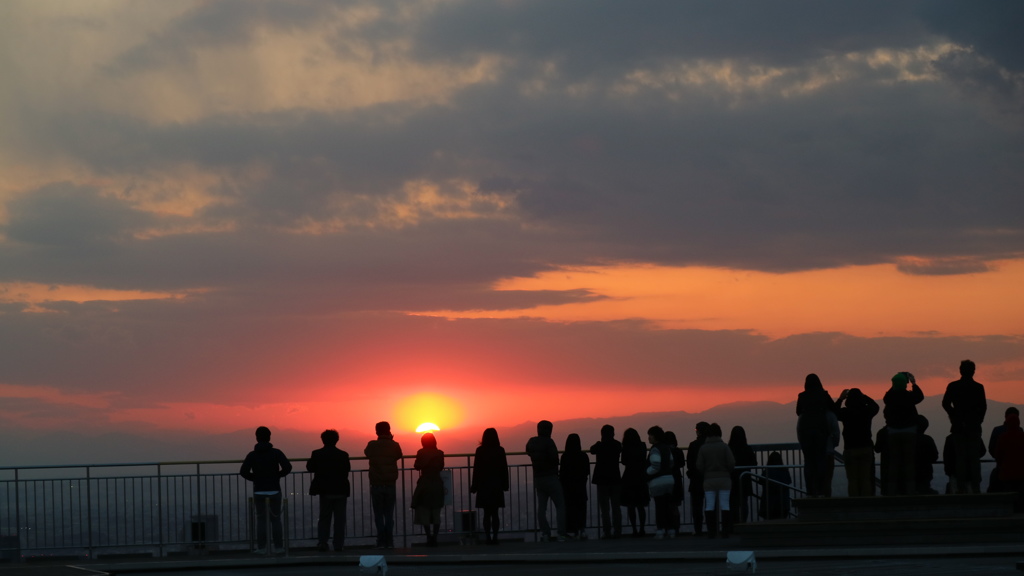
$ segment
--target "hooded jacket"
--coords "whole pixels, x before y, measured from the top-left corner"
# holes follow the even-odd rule
[[[290,473],[292,469],[292,465],[282,451],[273,447],[270,442],[258,442],[246,457],[238,473],[244,478],[252,482],[254,492],[281,492],[280,479]]]

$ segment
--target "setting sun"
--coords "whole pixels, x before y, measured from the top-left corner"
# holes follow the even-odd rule
[[[418,433],[435,432],[440,431],[440,428],[435,424],[427,422],[429,423],[424,423],[420,425],[416,428],[416,432]]]
[[[415,430],[420,433],[428,430],[424,426],[434,426],[433,430],[439,430],[443,427],[450,428],[458,426],[462,419],[462,409],[459,402],[448,396],[436,393],[428,392],[414,394],[399,401],[396,407],[393,423],[401,429],[408,430]]]

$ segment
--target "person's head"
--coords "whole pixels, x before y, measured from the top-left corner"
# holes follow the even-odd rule
[[[375,426],[375,432],[379,437],[390,436],[391,432],[390,424],[385,421],[380,421]]]
[[[540,420],[537,425],[537,430],[538,436],[545,437],[551,437],[553,429],[553,425],[550,421],[544,420]]]
[[[858,405],[864,402],[864,395],[862,391],[858,388],[853,388],[848,391],[847,397],[847,405]]]
[[[1004,419],[1008,419],[1012,415],[1019,417],[1019,410],[1013,406],[1009,406],[1005,411],[1004,415]]]
[[[637,430],[633,428],[628,428],[624,431],[623,438],[623,446],[631,446],[640,445],[643,443]]]
[[[923,434],[927,430],[929,426],[929,422],[927,418],[922,414],[918,414],[916,424],[918,434]]]
[[[729,442],[728,442],[730,446],[744,446],[748,444],[745,429],[741,426],[734,426],[731,431]]]
[[[649,428],[647,432],[648,434],[648,441],[652,444],[659,444],[663,443],[664,439],[664,432],[661,427],[656,425]]]
[[[893,389],[905,390],[909,382],[909,375],[905,372],[898,372],[893,376],[891,380]]]
[[[582,449],[581,440],[579,435],[575,433],[572,433],[567,436],[565,443],[564,452],[580,452]]]
[[[615,428],[611,425],[607,424],[601,427],[601,439],[605,441],[609,441],[614,439]]]
[[[432,449],[437,449],[437,442],[435,437],[432,433],[428,432],[423,434],[421,438],[421,444],[423,448]]]
[[[965,378],[973,378],[976,369],[976,365],[971,359],[966,359],[961,361],[959,369],[961,376]]]
[[[664,436],[664,442],[669,445],[674,447],[678,447],[678,440],[674,432],[670,431],[665,431]]]
[[[707,436],[712,437],[720,437],[723,435],[721,427],[716,423],[711,423],[708,428]]]
[[[805,383],[804,387],[805,391],[814,391],[823,390],[823,386],[821,381],[817,374],[813,373],[809,373],[805,378]]]
[[[487,428],[483,433],[481,443],[482,446],[500,446],[499,436],[497,430],[494,428]]]
[[[695,429],[696,434],[698,438],[707,436],[709,425],[706,421],[701,421],[696,424]]]
[[[1020,428],[1020,420],[1019,415],[1014,413],[1015,414],[1007,414],[1005,422],[1005,427],[1008,429],[1015,429]]]
[[[781,453],[777,451],[772,451],[769,455],[767,459],[767,465],[772,466],[776,466],[783,465],[783,461]]]
[[[333,429],[327,429],[321,433],[320,437],[325,447],[326,446],[336,446],[339,440],[339,435],[337,431]]]
[[[271,432],[269,428],[265,426],[260,426],[255,430],[255,435],[257,442],[269,442],[271,438]]]

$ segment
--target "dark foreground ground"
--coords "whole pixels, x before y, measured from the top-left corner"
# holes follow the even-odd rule
[[[434,549],[415,547],[394,550],[386,556],[389,576],[417,575],[558,576],[576,575],[599,576],[725,575],[730,574],[724,558],[729,550],[748,550],[739,539],[709,541],[701,538],[684,537],[671,540],[634,539],[556,543],[508,542],[496,547],[453,544]],[[1024,574],[1017,565],[1024,560],[1024,543],[952,546],[890,546],[860,547],[818,542],[807,546],[795,541],[792,545],[756,548],[757,574],[779,575],[878,576],[915,575],[942,576]],[[352,550],[341,553],[321,553],[300,549],[285,556],[267,557],[248,554],[211,555],[168,559],[0,564],[0,576],[82,576],[112,574],[150,574],[168,576],[341,576],[359,574],[358,557],[379,553],[374,550]]]

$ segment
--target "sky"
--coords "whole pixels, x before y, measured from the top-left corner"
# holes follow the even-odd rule
[[[852,385],[880,398],[893,372],[910,370],[928,395],[941,394],[963,358],[973,358],[990,399],[1024,402],[1024,3],[975,1],[741,2],[216,0],[5,0],[0,12],[0,429],[224,433],[263,425],[300,430],[371,429],[381,419],[409,432],[427,420],[446,430],[672,410],[698,411],[730,401],[793,401],[807,373],[816,372],[833,394]]]

